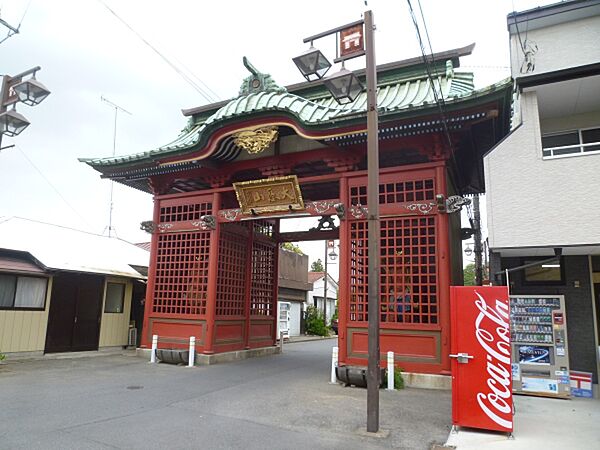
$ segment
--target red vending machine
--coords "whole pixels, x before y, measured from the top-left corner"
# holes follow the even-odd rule
[[[513,421],[509,293],[507,287],[485,286],[452,286],[451,291],[451,336],[453,425],[512,433]]]

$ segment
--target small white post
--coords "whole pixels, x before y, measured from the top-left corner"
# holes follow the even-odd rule
[[[337,346],[332,348],[332,353],[331,372],[330,383],[333,384],[337,384],[336,370],[335,370],[338,364],[338,355],[339,349]]]
[[[156,363],[156,356],[158,344],[158,335],[153,335],[152,340],[152,346],[150,359],[150,363]]]
[[[195,357],[195,340],[196,340],[195,336],[190,336],[189,352],[188,367],[194,367]]]
[[[394,374],[394,352],[388,350],[387,355],[387,368],[388,372],[387,385],[387,390],[394,390],[394,383],[395,379]]]

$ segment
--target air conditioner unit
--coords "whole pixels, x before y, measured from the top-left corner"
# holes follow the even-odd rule
[[[129,328],[128,339],[128,344],[126,345],[136,347],[137,343],[137,329],[133,327],[131,328]]]

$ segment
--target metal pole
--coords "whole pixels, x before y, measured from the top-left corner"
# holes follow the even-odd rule
[[[368,350],[367,397],[367,432],[379,432],[379,397],[380,375],[380,341],[379,337],[380,319],[379,310],[380,296],[380,254],[379,193],[379,160],[378,137],[377,84],[374,41],[374,27],[372,11],[364,12],[365,28],[367,99],[367,136],[368,204]]]
[[[475,285],[480,286],[482,285],[483,277],[482,254],[483,253],[482,244],[481,224],[480,217],[480,210],[479,195],[475,194],[473,198],[473,207],[475,227],[474,240],[474,247],[475,269]]]
[[[324,296],[323,305],[323,312],[324,316],[325,326],[327,326],[327,300],[328,278],[328,253],[327,255],[328,248],[327,244],[329,243],[325,239],[325,252],[324,275],[324,285],[323,298]]]

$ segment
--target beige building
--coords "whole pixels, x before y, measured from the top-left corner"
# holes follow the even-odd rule
[[[133,328],[141,327],[135,319],[144,315],[142,311],[149,252],[122,240],[20,218],[0,218],[0,352],[9,357],[58,352],[93,350],[135,344]]]

